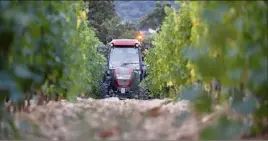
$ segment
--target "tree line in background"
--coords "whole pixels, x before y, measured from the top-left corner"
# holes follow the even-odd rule
[[[162,2],[157,2],[155,3],[155,7],[153,11],[148,13],[146,16],[141,18],[140,23],[136,25],[130,22],[121,22],[120,18],[116,12],[114,0],[109,0],[111,1],[89,1],[88,5],[89,11],[88,18],[89,24],[94,30],[97,36],[103,44],[105,44],[113,39],[124,38],[135,38],[137,32],[145,27],[155,29],[161,25],[163,20],[164,20],[165,14],[165,8],[166,6],[171,7],[171,6],[168,2],[160,3]]]
[[[165,8],[166,6],[171,7],[170,3],[166,2],[157,2],[155,3],[155,7],[152,11],[148,13],[143,17],[140,20],[138,24],[135,24],[128,21],[124,22],[122,21],[116,11],[115,6],[115,1],[113,0],[109,0],[111,1],[89,1],[88,4],[89,13],[88,15],[88,19],[90,27],[92,27],[97,36],[100,40],[102,44],[98,47],[100,53],[106,56],[108,52],[107,53],[108,49],[105,45],[113,39],[117,39],[124,38],[135,39],[139,32],[141,30],[145,28],[146,29],[150,28],[154,29],[159,28],[163,21],[165,16],[166,16],[165,12]],[[143,41],[144,45],[150,46],[151,44],[152,37],[150,36],[145,35]]]
[[[162,2],[156,2],[155,5],[155,7],[153,11],[148,13],[148,14],[141,18],[140,21],[139,26],[140,28],[149,27],[149,28],[156,29],[161,26],[164,19],[166,15],[165,11],[165,7],[167,7],[171,8],[171,4],[168,2],[160,3]]]
[[[121,24],[120,18],[117,14],[115,8],[114,1],[112,0],[110,1],[89,1],[88,4],[89,11],[88,18],[89,24],[94,30],[97,36],[103,44],[107,44],[109,42],[113,39],[120,38],[135,38],[135,34],[138,30],[135,26],[135,25],[128,22],[122,23]]]

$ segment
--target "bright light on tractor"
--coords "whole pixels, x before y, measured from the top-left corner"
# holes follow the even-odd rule
[[[139,33],[137,33],[136,39],[140,41],[143,40],[143,35],[140,31]]]
[[[141,40],[143,38],[142,35],[138,35],[137,38],[139,40]]]

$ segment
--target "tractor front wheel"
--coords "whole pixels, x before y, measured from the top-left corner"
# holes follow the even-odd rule
[[[104,82],[100,84],[102,85],[100,86],[101,88],[101,96],[102,98],[106,98],[109,97],[108,88],[108,84]]]

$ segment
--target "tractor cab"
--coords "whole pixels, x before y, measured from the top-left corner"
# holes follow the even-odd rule
[[[126,67],[131,68],[136,70],[140,70],[142,65],[141,58],[141,46],[140,42],[134,39],[117,39],[112,41],[111,41],[109,45],[108,60],[108,65],[109,69],[113,69],[117,67]]]

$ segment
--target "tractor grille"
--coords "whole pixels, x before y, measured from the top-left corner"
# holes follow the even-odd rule
[[[118,81],[118,85],[123,86],[128,85],[130,81],[130,80],[123,79],[119,79]]]

